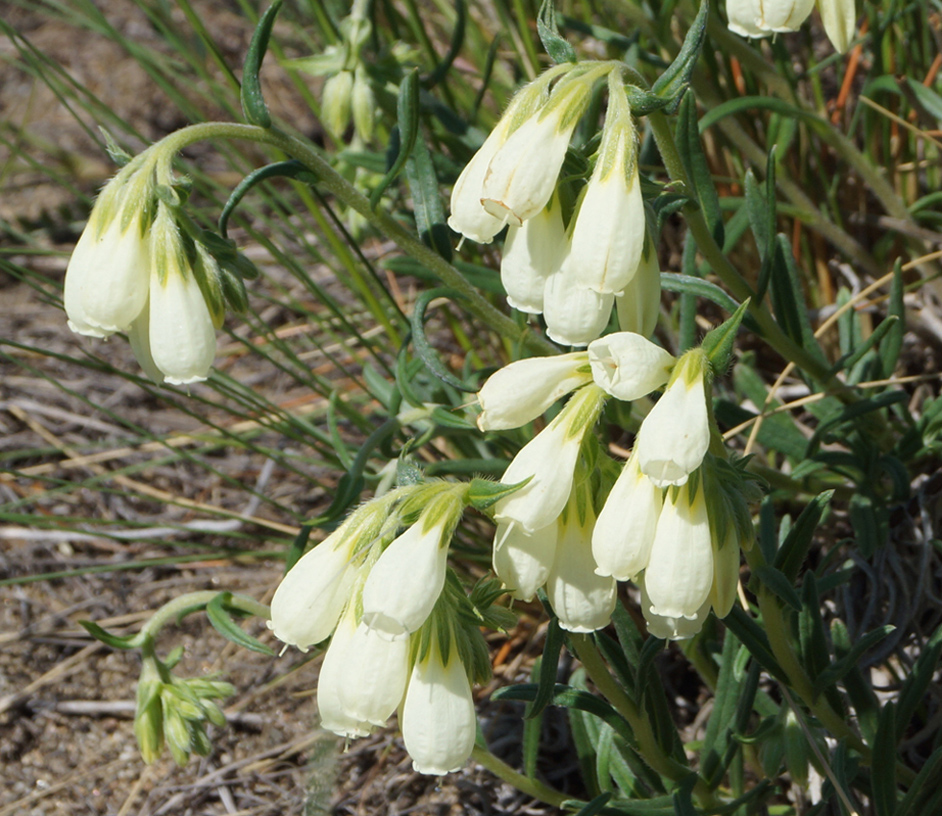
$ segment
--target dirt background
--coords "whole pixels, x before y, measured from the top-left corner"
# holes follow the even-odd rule
[[[185,646],[180,676],[219,674],[239,690],[225,706],[229,727],[211,730],[214,751],[178,769],[166,755],[148,768],[138,756],[132,726],[138,657],[97,644],[77,623],[90,618],[118,634],[132,632],[158,606],[183,592],[219,588],[269,600],[283,569],[277,558],[207,559],[129,570],[111,568],[168,554],[164,542],[225,542],[227,533],[250,532],[264,551],[280,551],[290,539],[291,524],[264,507],[251,520],[209,521],[200,507],[226,508],[236,517],[254,512],[249,496],[233,485],[260,490],[304,513],[322,510],[330,498],[249,452],[227,449],[215,462],[216,474],[184,464],[154,465],[155,450],[122,448],[123,430],[100,411],[91,413],[83,395],[167,438],[198,430],[199,424],[117,377],[93,373],[50,355],[77,355],[85,341],[73,335],[47,293],[0,272],[0,337],[50,351],[46,356],[7,346],[0,349],[0,488],[1,499],[47,516],[72,516],[102,521],[84,534],[34,528],[13,513],[0,515],[0,580],[75,569],[88,571],[65,578],[0,586],[0,816],[250,814],[547,813],[473,764],[443,779],[414,775],[393,721],[389,729],[347,747],[317,728],[312,696],[319,661],[291,650],[274,660],[224,642],[199,615],[167,629],[159,651]],[[0,250],[12,262],[60,282],[83,217],[77,197],[92,195],[114,170],[91,136],[97,123],[81,111],[78,117],[25,67],[14,40],[5,35],[0,41]],[[38,11],[38,4],[1,3],[3,21],[19,34],[18,43],[51,60],[139,131],[143,144],[188,123],[135,61],[116,43]],[[229,64],[238,66],[252,30],[235,3],[200,0],[192,5],[209,22]],[[135,4],[124,0],[100,0],[95,4],[109,24],[127,38],[160,51],[161,38]],[[526,618],[501,648],[496,682],[523,678],[543,633]],[[266,67],[267,99],[274,110],[305,132],[316,131],[316,119],[299,103],[287,78]],[[519,749],[519,724],[510,708],[481,705],[482,723],[497,749],[512,760]],[[239,374],[278,404],[301,398],[288,381],[248,367]],[[546,727],[557,746],[546,771],[561,786],[574,776],[574,761],[565,754],[564,724],[551,720]],[[136,370],[126,343],[93,346],[119,369]],[[75,454],[75,448],[92,440],[102,444],[102,465]],[[69,481],[97,476],[106,490],[68,489]],[[145,526],[127,538],[114,535],[123,519]],[[268,631],[256,621],[247,630],[277,649]],[[141,467],[133,477],[112,476],[125,467]],[[64,490],[48,490],[48,479],[61,479]]]

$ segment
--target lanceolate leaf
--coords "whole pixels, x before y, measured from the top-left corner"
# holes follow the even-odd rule
[[[262,16],[253,34],[251,42],[244,61],[241,91],[241,100],[244,116],[249,123],[265,128],[271,127],[272,122],[270,114],[262,94],[259,75],[261,65],[265,55],[274,22],[282,4],[282,0],[275,0]]]
[[[221,592],[206,605],[207,617],[214,628],[227,639],[249,650],[272,656],[276,653],[267,646],[245,632],[233,619],[227,605],[231,599],[231,593]]]

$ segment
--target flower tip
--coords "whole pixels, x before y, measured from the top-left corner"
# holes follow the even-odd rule
[[[362,621],[368,628],[384,640],[395,641],[404,639],[410,634],[404,623],[396,618],[381,611],[364,611]]]

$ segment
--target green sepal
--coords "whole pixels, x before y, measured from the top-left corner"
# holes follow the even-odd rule
[[[263,13],[253,34],[244,62],[240,96],[244,117],[248,123],[264,128],[270,128],[272,124],[271,116],[263,97],[259,75],[260,70],[268,45],[275,19],[282,5],[282,0],[275,0],[270,7]]]
[[[630,84],[625,86],[625,93],[632,114],[636,116],[644,116],[661,109],[671,104],[671,100],[636,86]]]
[[[714,376],[722,376],[729,368],[736,337],[751,300],[747,298],[736,310],[731,317],[709,332],[703,340],[701,346],[706,353]]]
[[[229,606],[232,596],[230,592],[220,592],[206,606],[207,617],[214,628],[228,640],[251,651],[272,656],[276,654],[272,649],[248,634],[238,626],[232,617],[231,610]]]
[[[378,205],[383,193],[402,170],[412,153],[419,130],[419,83],[418,70],[414,69],[403,77],[399,90],[397,108],[398,152],[387,173],[370,195],[370,207],[375,210]]]
[[[471,479],[468,494],[468,504],[478,510],[483,511],[488,509],[502,499],[518,491],[532,480],[534,476],[530,476],[525,480],[509,485],[480,478]]]
[[[125,650],[136,649],[143,645],[146,636],[143,632],[139,632],[133,635],[123,636],[118,636],[110,633],[102,627],[92,621],[84,620],[80,620],[79,623],[93,638],[113,648]]]
[[[571,44],[560,35],[557,24],[555,4],[554,0],[542,0],[537,17],[537,31],[544,48],[555,64],[568,63],[576,63],[577,59],[575,51]]]
[[[701,0],[697,14],[686,35],[681,48],[676,58],[653,85],[652,92],[668,100],[667,113],[675,113],[684,95],[697,62],[705,39],[710,5],[709,0]]]
[[[105,141],[105,149],[110,159],[119,167],[123,168],[133,159],[133,155],[129,153],[117,143],[111,133],[103,127],[99,127],[100,132]]]

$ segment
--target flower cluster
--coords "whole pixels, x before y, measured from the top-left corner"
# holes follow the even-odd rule
[[[575,392],[560,412],[512,461],[502,479],[507,485],[528,479],[523,488],[495,504],[494,570],[516,598],[528,599],[543,585],[563,628],[586,632],[605,626],[615,605],[615,580],[633,580],[640,586],[644,614],[654,635],[676,639],[697,633],[711,608],[722,618],[731,608],[738,579],[740,543],[748,545],[749,515],[737,476],[723,480],[714,474],[725,464],[725,451],[713,433],[708,404],[711,368],[703,349],[692,349],[679,359],[637,333],[619,332],[593,341],[584,352],[514,362],[492,375],[479,392],[481,430],[496,430],[520,426],[542,414],[552,402],[571,391]],[[610,489],[598,464],[603,454],[586,445],[595,438],[589,433],[608,397],[634,402],[657,390],[664,391],[642,422],[633,452]],[[735,474],[735,468],[726,465],[723,475]],[[713,445],[718,456],[707,453]]]
[[[252,268],[226,241],[199,230],[180,212],[181,191],[174,188],[158,144],[131,160],[101,192],[66,269],[64,300],[70,328],[81,335],[104,338],[118,332],[126,332],[138,361],[151,380],[181,385],[205,380],[213,363],[216,345],[215,330],[221,325],[226,305],[241,310],[245,305],[244,277],[252,277]]]
[[[659,280],[650,262],[643,263],[646,225],[637,160],[637,137],[619,67],[612,62],[558,65],[518,92],[498,124],[458,178],[452,193],[449,226],[469,239],[487,243],[507,225],[500,275],[510,304],[522,312],[543,315],[549,336],[563,345],[584,346],[601,335],[608,324],[615,301],[651,303],[651,291],[659,298]],[[593,83],[605,75],[608,81],[608,108],[593,169],[566,224],[558,190],[560,174],[575,127],[587,107]],[[624,311],[629,330],[647,328],[636,323],[630,307]]]
[[[755,38],[766,37],[777,33],[797,31],[810,15],[816,0],[727,0],[726,7],[729,29],[742,36]],[[817,0],[817,4],[825,30],[835,49],[842,53],[846,51],[856,32],[856,19],[855,0]]]
[[[468,484],[432,482],[399,488],[358,508],[344,524],[298,561],[281,582],[272,601],[270,626],[278,638],[305,651],[330,637],[316,691],[322,726],[345,738],[363,737],[398,710],[404,742],[418,772],[441,775],[461,767],[471,753],[477,728],[470,683],[486,679],[489,669],[486,647],[478,628],[483,622],[507,621],[491,603],[499,593],[484,587],[467,596],[447,569],[448,544],[468,501]]]

